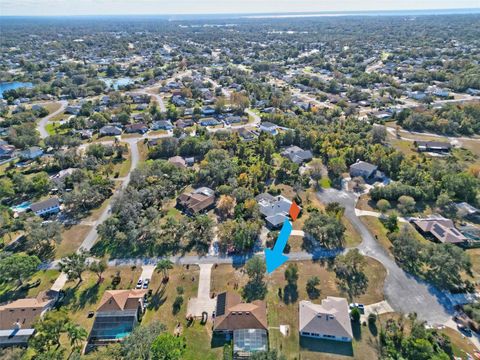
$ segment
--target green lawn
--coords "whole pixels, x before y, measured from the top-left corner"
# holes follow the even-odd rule
[[[48,135],[63,134],[69,133],[67,132],[70,130],[66,129],[61,129],[59,124],[53,123],[48,123],[45,127],[46,131],[50,134]]]
[[[331,180],[328,178],[323,177],[323,178],[320,179],[319,184],[322,188],[326,189],[331,188]]]
[[[288,357],[286,359],[335,359],[339,356],[331,353],[349,355],[353,354],[356,359],[374,359],[374,351],[370,345],[367,337],[368,329],[357,329],[357,337],[352,346],[329,342],[300,340],[298,333],[298,300],[308,300],[305,284],[310,276],[318,276],[321,282],[319,286],[320,292],[320,298],[311,301],[318,303],[328,296],[345,296],[337,287],[334,273],[318,263],[306,262],[298,262],[299,273],[298,288],[298,299],[290,303],[286,303],[278,296],[278,288],[285,288],[286,282],[284,276],[285,265],[275,272],[269,278],[269,291],[267,297],[270,348],[277,349]],[[369,285],[365,294],[354,300],[367,304],[373,303],[383,300],[383,283],[386,272],[381,264],[372,259],[368,258],[368,265],[365,271],[369,280]],[[281,325],[288,325],[290,329],[288,337],[284,337],[277,328]]]
[[[28,289],[23,288],[19,289],[15,284],[0,284],[0,303],[29,297],[36,297],[40,292],[48,290],[52,285],[60,273],[56,270],[41,270],[36,273],[27,281],[25,281],[25,284],[35,284],[39,279],[40,281],[39,285]]]

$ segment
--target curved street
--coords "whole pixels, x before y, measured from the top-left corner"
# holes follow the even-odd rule
[[[46,127],[47,125],[50,120],[51,119],[59,114],[63,113],[65,109],[68,105],[68,101],[64,100],[58,101],[61,105],[61,107],[57,110],[43,118],[38,121],[37,125],[37,129],[40,135],[41,139],[46,139],[49,135],[48,130],[47,132]],[[38,105],[46,104],[48,103],[41,103]],[[54,102],[52,103],[56,103],[58,102]],[[47,102],[50,103],[52,102]]]
[[[320,200],[325,203],[334,202],[338,202],[345,207],[345,215],[361,236],[363,242],[357,247],[363,254],[379,261],[385,268],[387,272],[384,288],[385,296],[389,303],[395,311],[406,313],[416,312],[419,318],[426,321],[431,324],[443,324],[450,319],[453,314],[453,309],[445,293],[426,283],[410,275],[398,266],[395,261],[375,239],[367,228],[355,213],[355,205],[358,197],[355,194],[333,189],[327,189],[317,193]]]

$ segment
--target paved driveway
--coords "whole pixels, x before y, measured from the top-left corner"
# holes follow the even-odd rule
[[[208,316],[211,317],[213,312],[216,306],[216,297],[212,299],[210,295],[211,274],[212,264],[200,264],[199,284],[197,297],[189,300],[187,308],[187,314],[192,315],[196,317],[201,317],[203,312],[207,312]]]
[[[453,310],[449,300],[445,294],[431,285],[424,282],[412,276],[401,269],[386,251],[375,239],[364,224],[360,221],[355,212],[355,206],[357,198],[355,194],[333,189],[327,189],[317,193],[320,200],[325,203],[334,202],[338,202],[345,207],[345,215],[360,234],[363,242],[357,247],[362,253],[377,260],[383,264],[387,272],[384,288],[385,297],[394,310],[399,312],[406,313],[416,312],[419,318],[433,324],[441,324],[446,322],[453,314]]]

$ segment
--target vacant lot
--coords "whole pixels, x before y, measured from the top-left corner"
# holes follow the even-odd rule
[[[92,227],[87,225],[78,224],[62,231],[62,239],[61,243],[57,245],[56,249],[56,253],[55,257],[60,258],[72,253],[76,251],[80,246],[85,238]]]

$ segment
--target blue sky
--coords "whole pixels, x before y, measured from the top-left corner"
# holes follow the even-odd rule
[[[197,14],[234,13],[260,13],[334,11],[388,10],[421,9],[475,8],[480,8],[480,0],[381,0],[342,0],[330,1],[280,0],[151,0],[0,0],[0,15],[106,15],[129,14]]]

